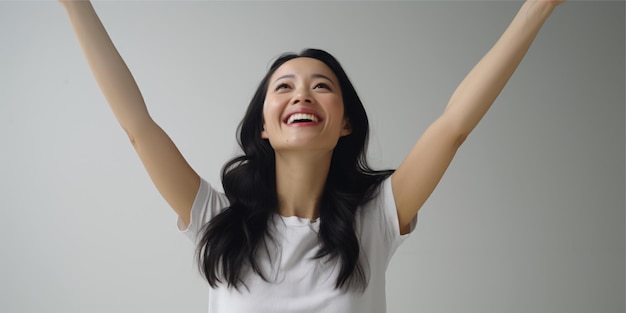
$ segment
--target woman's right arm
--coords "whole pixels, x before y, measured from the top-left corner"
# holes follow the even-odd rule
[[[191,208],[201,180],[198,175],[189,165],[166,133],[153,121],[148,112],[140,91],[131,73],[112,42],[90,2],[86,1],[60,1],[68,16],[79,43],[96,80],[119,123],[125,131],[157,189],[186,225],[189,224]]]

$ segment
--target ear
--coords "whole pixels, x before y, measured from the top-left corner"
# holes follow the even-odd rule
[[[264,139],[268,139],[268,137],[267,133],[265,129],[265,124],[263,124],[263,126],[261,134],[261,138]]]
[[[343,121],[343,126],[340,134],[342,137],[351,134],[352,130],[351,124],[347,118],[344,118]]]

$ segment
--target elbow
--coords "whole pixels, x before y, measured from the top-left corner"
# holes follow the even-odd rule
[[[143,137],[147,134],[151,133],[156,125],[150,118],[145,119],[141,119],[130,121],[126,121],[126,123],[120,123],[121,127],[122,127],[132,145],[136,148],[138,141],[141,141]]]
[[[457,115],[448,113],[440,117],[439,121],[443,130],[447,134],[448,142],[453,144],[453,148],[457,149],[464,143],[471,132],[473,128],[465,119]]]
[[[467,138],[469,134],[467,133],[462,133],[462,134],[458,136],[454,144],[454,148],[458,149],[465,141]]]
[[[427,131],[429,137],[432,135],[439,142],[449,148],[456,150],[465,142],[471,131],[471,129],[464,120],[450,114],[444,114],[431,125]]]
[[[442,124],[443,124],[442,128],[447,135],[448,143],[452,144],[454,149],[457,149],[465,142],[471,131],[463,121],[458,119],[450,118],[442,118]]]
[[[128,138],[130,142],[133,146],[134,148],[136,145],[136,141],[134,136],[127,132],[126,133]]]
[[[122,127],[122,128],[127,136],[128,138],[128,139],[133,146],[134,147],[136,147],[136,136],[125,127]]]

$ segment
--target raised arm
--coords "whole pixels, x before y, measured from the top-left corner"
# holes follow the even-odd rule
[[[60,1],[66,12],[88,63],[97,82],[118,121],[127,134],[142,162],[160,193],[185,223],[189,223],[191,206],[199,187],[200,179],[193,169],[187,163],[171,140],[159,126],[153,121],[148,112],[141,94],[131,73],[112,42],[90,2],[86,1]]]
[[[397,207],[401,233],[408,233],[409,224],[437,185],[450,163],[460,145],[483,117],[503,88],[523,58],[543,24],[553,10],[561,1],[535,0],[526,0],[509,26],[496,43],[475,66],[456,89],[442,115],[424,132],[407,157],[392,176],[392,187]]]

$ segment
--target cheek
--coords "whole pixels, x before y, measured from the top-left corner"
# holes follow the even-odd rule
[[[333,111],[335,116],[339,116],[343,118],[345,114],[345,107],[343,103],[342,99],[336,99],[336,100],[332,102],[332,106],[331,107]]]
[[[263,115],[267,123],[271,118],[275,119],[279,118],[283,111],[285,107],[288,103],[289,97],[267,96],[264,102],[263,107]]]
[[[264,103],[264,104],[262,112],[264,128],[269,127],[271,128],[272,126],[273,125],[280,121],[281,112],[280,107],[274,103],[270,102],[272,101],[268,101]]]
[[[271,99],[266,97],[265,102],[264,100],[262,111],[264,118],[267,116],[269,111],[271,111],[272,105],[272,103]]]
[[[264,102],[264,104],[262,112],[262,125],[261,138],[264,139],[269,139],[267,131],[268,126],[267,122],[269,119],[267,111],[267,106]]]

